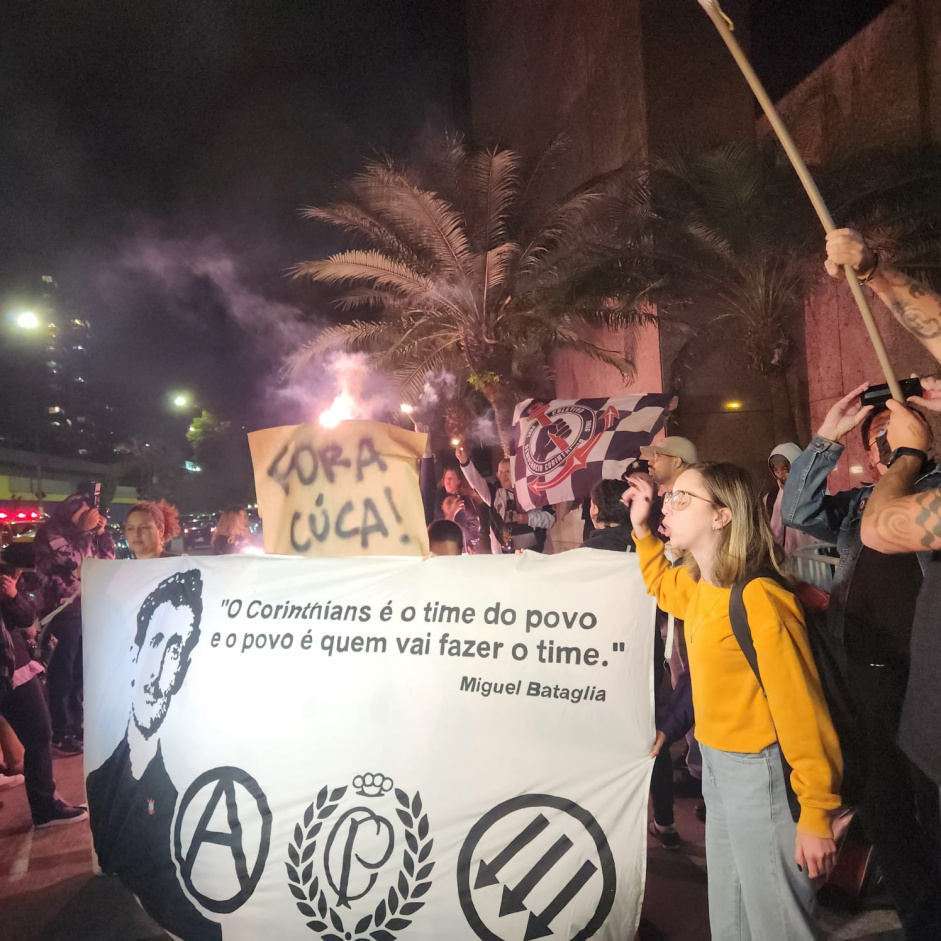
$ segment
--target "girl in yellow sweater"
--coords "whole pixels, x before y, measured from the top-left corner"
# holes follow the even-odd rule
[[[664,523],[674,547],[685,552],[683,566],[670,567],[659,539],[647,527],[654,487],[646,479],[633,477],[623,499],[630,507],[634,538],[646,587],[662,609],[684,620],[698,740],[703,754],[703,795],[707,805],[706,844],[712,941],[813,939],[813,879],[829,874],[836,857],[829,816],[840,804],[841,755],[808,642],[800,607],[793,595],[770,578],[749,581],[743,595],[764,688],[764,692],[734,636],[729,615],[731,586],[760,570],[779,569],[777,553],[761,497],[745,470],[730,464],[700,464],[685,471],[664,499]],[[780,750],[792,768],[791,784],[802,807],[796,825],[789,810]]]

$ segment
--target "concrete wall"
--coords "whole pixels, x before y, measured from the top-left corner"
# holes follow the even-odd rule
[[[639,1],[633,0],[468,0],[468,38],[473,132],[480,143],[497,142],[533,156],[561,132],[570,139],[561,175],[563,188],[570,189],[597,174],[646,155],[646,113]]]
[[[776,104],[807,163],[816,164],[867,147],[885,145],[912,145],[931,140],[941,140],[941,5],[935,0],[898,0]],[[770,139],[773,135],[764,117],[759,122],[759,137]]]
[[[553,358],[556,392],[559,399],[596,397],[639,392],[655,393],[663,391],[660,356],[659,332],[656,326],[651,325],[625,331],[596,331],[596,342],[599,347],[619,353],[635,364],[635,372],[632,378],[625,378],[617,369],[585,354],[563,351],[557,352]]]
[[[468,26],[472,123],[478,141],[498,141],[533,155],[561,131],[572,141],[563,166],[563,188],[570,188],[633,159],[682,147],[702,147],[755,135],[755,107],[751,94],[705,12],[687,0],[468,0]],[[767,396],[755,391],[749,416],[730,416],[716,405],[740,393],[742,366],[732,349],[720,355],[708,349],[698,352],[697,368],[709,374],[685,385],[680,420],[672,426],[695,437],[710,436],[715,455],[732,459],[745,454],[734,446],[734,427],[746,422],[757,455],[774,445]],[[623,391],[660,391],[673,386],[673,357],[689,336],[658,338],[653,328],[609,338],[612,348],[625,348],[637,365],[637,376],[629,383],[615,370],[587,357],[564,352],[555,357],[557,395],[564,398],[616,394]],[[748,47],[747,0],[726,0],[724,7],[735,20],[739,40]]]

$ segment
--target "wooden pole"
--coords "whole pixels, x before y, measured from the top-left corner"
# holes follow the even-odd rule
[[[732,55],[766,115],[801,182],[827,234],[836,228],[826,204],[792,138],[745,54],[732,34],[733,23],[721,9],[717,0],[697,0],[709,16]],[[851,265],[844,265],[844,273],[867,330],[893,398],[904,404],[905,400],[895,376],[880,334],[856,274]]]

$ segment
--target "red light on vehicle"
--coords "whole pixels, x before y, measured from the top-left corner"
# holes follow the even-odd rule
[[[20,511],[17,515],[18,520],[19,519],[24,519],[26,518],[26,514]]]
[[[32,519],[36,519],[38,518],[38,514],[35,510],[30,513],[30,518]]]
[[[0,512],[0,519],[7,519],[9,515],[5,512]]]
[[[188,534],[190,531],[190,529],[188,528],[184,528],[184,534]]]

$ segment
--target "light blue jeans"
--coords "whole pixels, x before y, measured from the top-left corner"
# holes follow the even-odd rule
[[[774,744],[759,753],[746,754],[721,751],[700,743],[703,762],[703,795],[707,806],[706,843],[710,927],[713,941],[812,941],[816,936],[813,917],[815,890],[806,872],[800,872],[794,858],[796,826],[790,814],[778,744]]]

